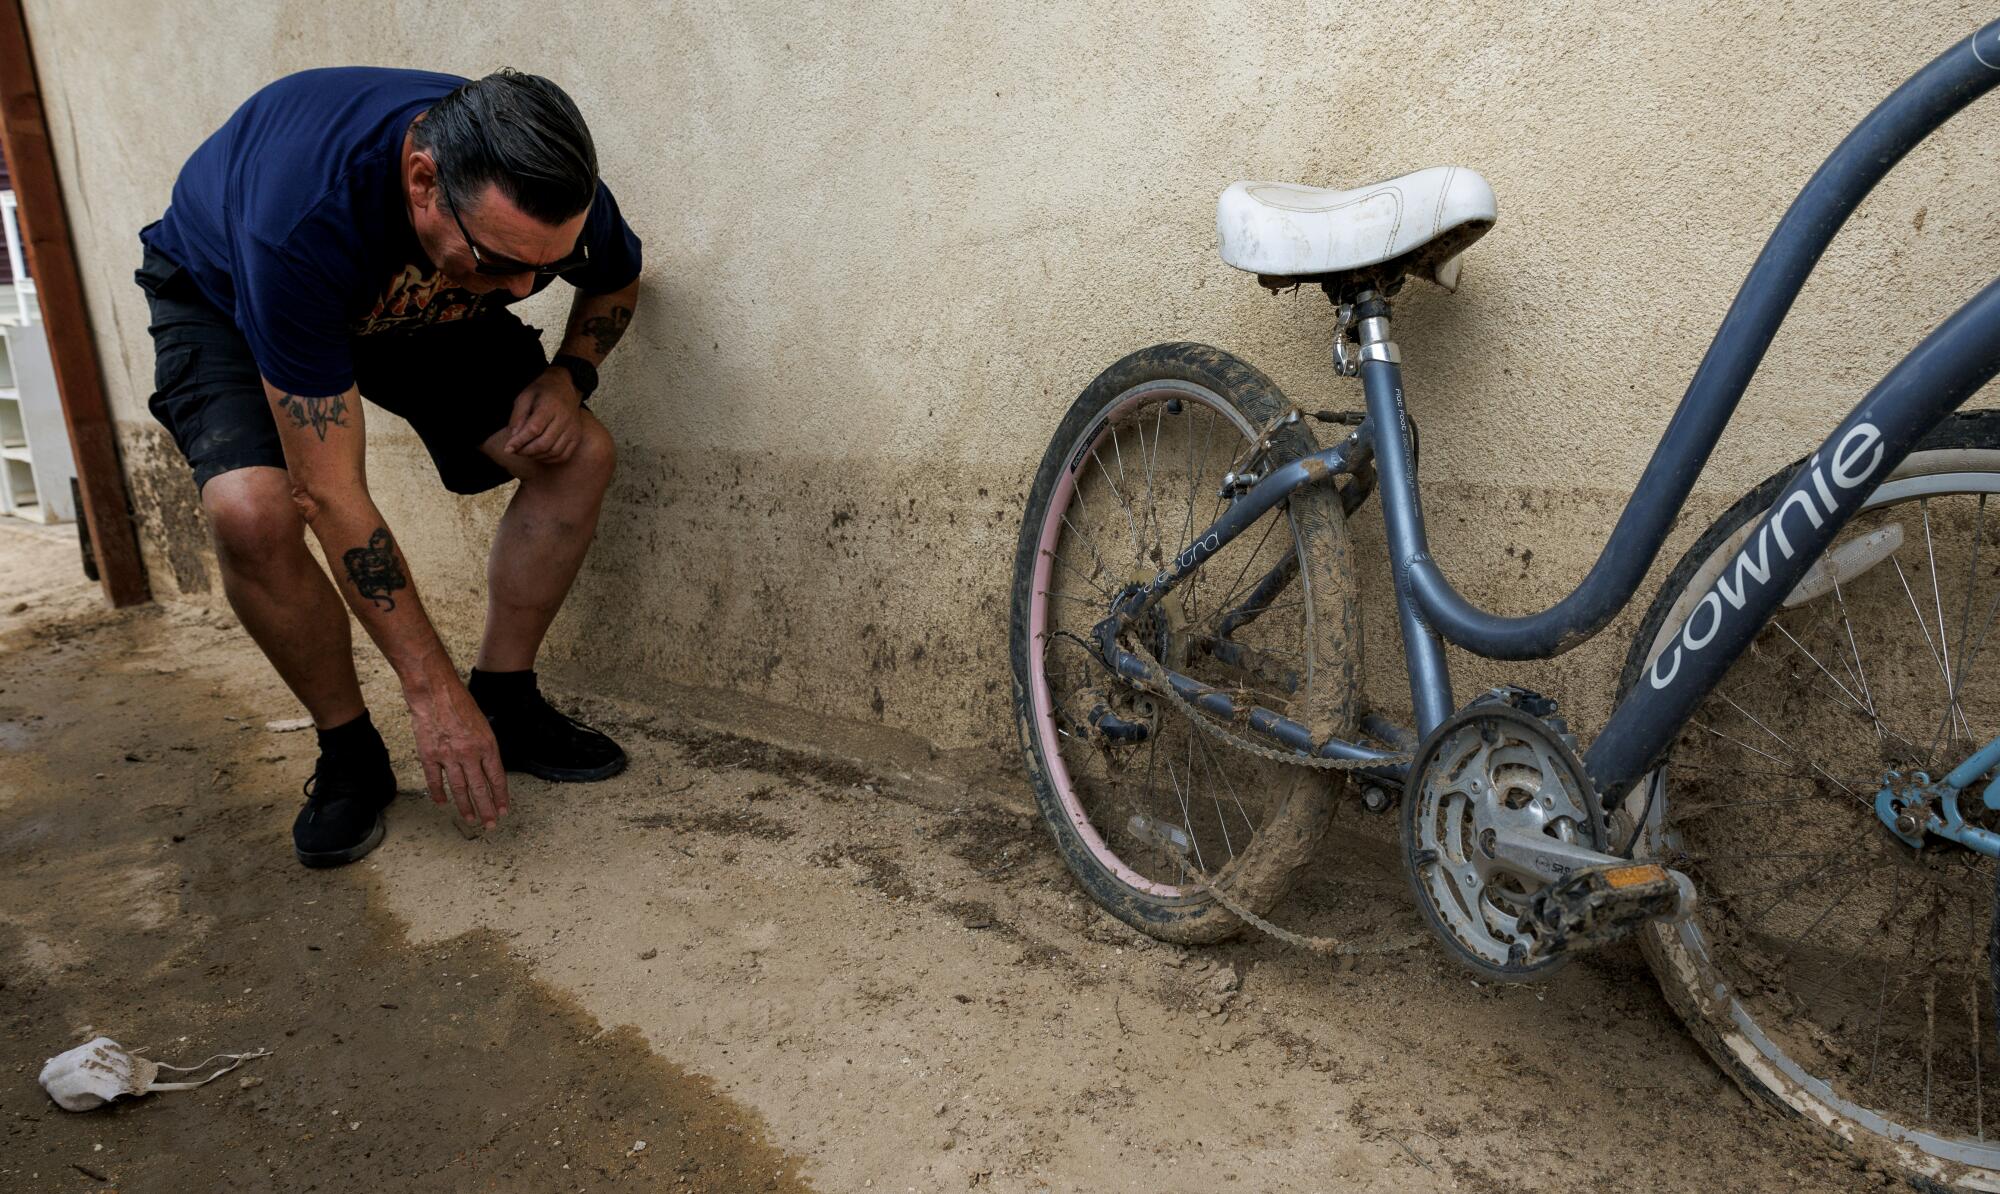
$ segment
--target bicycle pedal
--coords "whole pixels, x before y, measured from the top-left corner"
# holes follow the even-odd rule
[[[1534,894],[1528,914],[1534,928],[1533,959],[1600,946],[1617,940],[1652,920],[1682,921],[1691,915],[1697,902],[1692,882],[1685,874],[1655,863],[1631,863],[1581,868]]]

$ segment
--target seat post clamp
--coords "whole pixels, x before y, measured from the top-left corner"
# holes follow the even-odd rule
[[[1389,336],[1389,319],[1385,314],[1362,319],[1358,326],[1360,348],[1359,361],[1377,361],[1399,364],[1401,359],[1398,347]]]

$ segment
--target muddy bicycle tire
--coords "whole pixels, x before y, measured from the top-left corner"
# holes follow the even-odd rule
[[[1100,602],[1128,577],[1145,574],[1185,545],[1153,506],[1156,461],[1164,482],[1167,456],[1184,437],[1189,460],[1196,456],[1197,416],[1209,430],[1234,428],[1246,444],[1292,406],[1271,381],[1249,365],[1215,348],[1178,342],[1140,350],[1106,369],[1076,398],[1053,437],[1028,494],[1015,561],[1010,620],[1010,649],[1017,728],[1038,808],[1068,869],[1098,905],[1144,933],[1181,944],[1222,940],[1243,926],[1211,893],[1173,873],[1138,828],[1147,817],[1111,796],[1123,783],[1110,750],[1096,756],[1064,728],[1062,684],[1047,658],[1066,636],[1054,628],[1065,573],[1083,576],[1077,590]],[[1298,626],[1300,667],[1289,673],[1285,713],[1322,734],[1351,734],[1355,722],[1361,639],[1352,558],[1338,494],[1330,482],[1303,490],[1260,520],[1259,547],[1238,549],[1254,536],[1248,531],[1226,549],[1248,550],[1238,579],[1290,550],[1297,567],[1288,595],[1293,611],[1261,615],[1274,637]],[[1219,799],[1212,823],[1188,812],[1198,775],[1227,783],[1248,836],[1202,862],[1236,902],[1261,914],[1276,904],[1294,882],[1326,834],[1340,776],[1253,759],[1202,737],[1172,708],[1161,708],[1150,747],[1158,754],[1176,750],[1183,736],[1189,759],[1180,816],[1197,851],[1205,824],[1232,821]],[[1132,524],[1130,559],[1106,560],[1094,539],[1080,565],[1062,562],[1084,532],[1069,516],[1093,500],[1085,488],[1097,474],[1125,501],[1107,457],[1115,451],[1133,489],[1146,462],[1146,504],[1127,503],[1125,521]],[[1304,421],[1273,430],[1268,463],[1275,467],[1318,449]],[[1187,604],[1199,607],[1204,583],[1219,592],[1227,586],[1201,577],[1238,566],[1219,554],[1185,585]],[[1060,613],[1083,628],[1105,613],[1070,595]],[[1206,526],[1193,494],[1205,477],[1191,466],[1184,528]],[[1276,528],[1287,531],[1269,556],[1260,555]],[[1080,680],[1090,675],[1088,659],[1073,665]],[[1179,833],[1147,822],[1147,834]],[[1199,609],[1180,618],[1199,623]],[[1149,458],[1146,421],[1153,421]]]
[[[2000,411],[1962,412],[1939,426],[1872,493],[1834,547],[1873,535],[1880,558],[1816,597],[1797,587],[1622,808],[1627,834],[1637,825],[1640,856],[1660,857],[1692,873],[1703,905],[1685,925],[1653,924],[1640,944],[1669,1002],[1714,1062],[1756,1100],[1928,1188],[1989,1188],[2000,1179],[2000,1135],[1985,1137],[1986,1093],[2000,1113],[2000,1053],[1994,1031],[2000,976],[2000,865],[1932,838],[1921,851],[1903,847],[1866,806],[1885,767],[1951,764],[1969,744],[2000,731],[2000,708],[1985,651],[2000,578]],[[1699,538],[1671,573],[1636,636],[1618,687],[1630,691],[1801,467],[1795,463],[1748,492]],[[1756,850],[1785,862],[1755,867]],[[1726,783],[1738,794],[1708,799]]]

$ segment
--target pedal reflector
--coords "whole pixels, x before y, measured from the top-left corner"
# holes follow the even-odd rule
[[[1624,889],[1651,883],[1664,882],[1668,879],[1665,869],[1656,864],[1641,864],[1608,869],[1603,872],[1604,881],[1613,889]]]

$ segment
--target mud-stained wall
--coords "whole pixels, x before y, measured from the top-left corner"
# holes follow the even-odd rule
[[[1236,177],[1348,185],[1443,162],[1476,167],[1495,185],[1503,219],[1471,254],[1458,296],[1414,285],[1398,309],[1412,408],[1421,421],[1436,553],[1470,595],[1513,613],[1546,605],[1584,573],[1766,232],[1827,152],[1880,96],[1990,13],[1950,0],[1893,5],[1537,4],[652,4],[195,3],[191,0],[29,0],[27,7],[95,318],[159,588],[212,588],[190,498],[144,411],[151,365],[144,304],[130,281],[137,228],[159,213],[181,160],[249,92],[278,73],[337,62],[413,65],[477,74],[506,63],[558,78],[592,121],[607,176],[648,245],[641,309],[594,405],[619,438],[623,462],[599,540],[545,659],[558,681],[641,694],[661,682],[728,686],[819,711],[912,729],[948,749],[1006,741],[1005,590],[1025,483],[1064,407],[1099,367],[1150,341],[1195,338],[1245,354],[1308,407],[1358,404],[1358,391],[1326,374],[1327,310],[1316,292],[1270,297],[1215,256],[1212,201]],[[1990,98],[1919,150],[1859,211],[1802,297],[1701,486],[1701,517],[1797,454],[1908,347],[2000,269],[2000,187]],[[402,424],[370,410],[372,483],[461,659],[478,634],[485,543],[504,499],[448,497]],[[1604,638],[1562,664],[1531,671],[1588,709],[1602,702],[1621,647]],[[1375,659],[1394,658],[1376,529],[1362,528]],[[1408,701],[1381,665],[1370,685],[1385,705]],[[1514,670],[1464,669],[1466,689]]]

